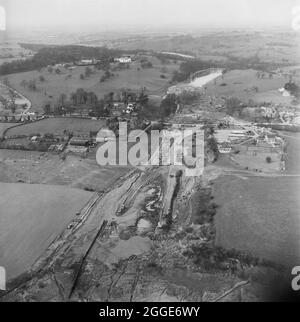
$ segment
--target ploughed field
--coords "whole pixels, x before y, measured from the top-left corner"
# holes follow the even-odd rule
[[[0,184],[0,258],[0,265],[5,267],[8,279],[14,278],[28,270],[31,266],[46,249],[55,238],[68,224],[76,214],[88,201],[92,197],[93,193],[81,190],[59,186],[33,184],[1,183]]]
[[[274,262],[288,266],[293,266],[299,264],[300,260],[300,198],[299,194],[300,184],[300,177],[244,177],[224,176],[217,179],[214,185],[215,202],[219,205],[215,219],[217,232],[216,239],[217,244],[229,249],[233,248],[249,252],[256,256],[270,260]]]

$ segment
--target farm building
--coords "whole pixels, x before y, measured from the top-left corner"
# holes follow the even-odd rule
[[[218,144],[218,149],[220,153],[230,153],[232,150],[232,148],[229,142],[225,142]]]
[[[235,130],[227,129],[223,129],[221,130],[217,130],[215,134],[215,137],[218,143],[228,142],[232,142],[238,140],[244,140],[249,138],[253,136],[253,134],[248,131],[244,130]]]
[[[77,62],[76,63],[77,66],[85,66],[96,65],[99,61],[95,59],[83,59]]]
[[[262,136],[257,139],[257,145],[264,145],[266,144],[273,147],[277,146],[281,146],[283,143],[283,139],[274,134],[270,134],[270,133],[268,134],[264,134],[266,135]]]
[[[120,63],[127,64],[125,63],[130,63],[132,62],[132,58],[129,56],[124,57],[116,58],[115,61]]]
[[[74,137],[70,140],[69,144],[72,146],[77,146],[88,147],[90,144],[90,140],[86,138],[82,138]]]

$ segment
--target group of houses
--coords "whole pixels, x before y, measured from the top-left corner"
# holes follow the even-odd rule
[[[100,60],[96,59],[92,58],[94,59],[82,59],[79,61],[75,62],[75,65],[78,66],[92,66],[96,65],[100,63]],[[123,56],[116,58],[114,58],[114,62],[117,62],[123,64],[127,64],[132,63],[133,59],[134,59],[133,56],[129,55],[123,55]]]
[[[81,60],[76,62],[75,65],[80,66],[93,66],[101,62],[99,61],[101,60],[93,59],[81,59]]]
[[[252,125],[254,126],[247,126],[240,128],[221,130],[216,130],[215,137],[217,141],[218,149],[221,154],[228,154],[231,160],[233,161],[244,169],[262,172],[273,172],[285,170],[284,151],[285,141],[281,137],[274,133],[270,129],[263,127],[259,127]]]
[[[114,61],[122,64],[128,64],[132,63],[132,62],[134,59],[135,58],[131,55],[124,55],[120,57],[114,59]]]
[[[17,113],[13,114],[13,113],[7,110],[5,111],[0,111],[0,121],[3,122],[17,122],[34,121],[40,118],[41,116],[37,115],[39,114],[35,112]]]

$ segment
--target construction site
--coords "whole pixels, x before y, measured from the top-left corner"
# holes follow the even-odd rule
[[[53,11],[56,1],[50,5],[32,0],[23,10],[16,20],[28,15],[28,25],[33,12],[39,7],[38,29],[11,36],[11,30],[0,33],[6,39],[0,47],[0,59],[9,59],[0,66],[0,302],[184,302],[191,303],[214,302],[258,302],[279,301],[294,294],[291,288],[291,270],[299,265],[300,223],[298,194],[300,187],[300,61],[296,57],[298,34],[280,29],[255,29],[249,22],[255,18],[248,6],[240,7],[236,1],[231,9],[219,1],[216,6],[178,3],[167,5],[153,1],[133,5],[123,0],[98,7],[98,2],[69,1],[65,9]],[[244,14],[239,19],[241,27],[246,22],[241,18],[248,17],[249,30],[228,28],[241,10]],[[265,23],[267,8],[260,3],[255,10]],[[210,11],[212,29],[205,29],[206,11]],[[45,20],[52,24],[55,16],[55,29],[42,28]],[[95,24],[87,32],[89,23]],[[186,21],[181,27],[180,18]]]

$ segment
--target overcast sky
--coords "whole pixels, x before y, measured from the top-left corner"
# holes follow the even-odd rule
[[[195,25],[201,27],[241,27],[245,26],[256,27],[281,25],[290,26],[292,18],[291,10],[297,1],[293,0],[0,0],[0,5],[4,5],[7,15],[7,27],[24,27],[24,28],[57,26],[64,27],[96,26],[141,25]]]

